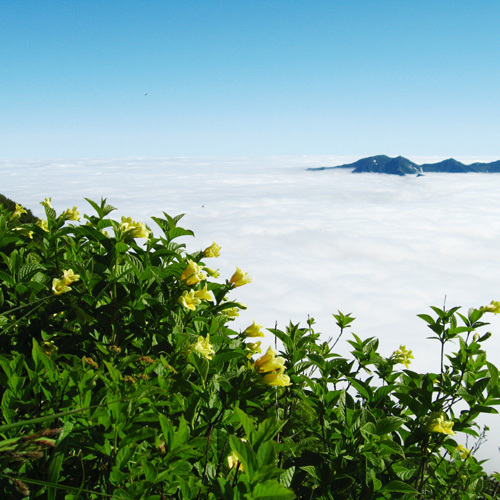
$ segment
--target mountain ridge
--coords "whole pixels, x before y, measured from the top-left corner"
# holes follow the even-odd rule
[[[467,165],[452,158],[447,159],[436,163],[418,164],[413,162],[402,156],[392,157],[385,155],[377,155],[369,157],[363,158],[353,163],[330,167],[311,167],[306,170],[317,171],[335,169],[344,169],[351,168],[353,173],[380,173],[403,176],[408,174],[421,175],[428,172],[451,173],[466,173],[470,172],[481,173],[500,173],[500,160],[487,163],[478,162]]]

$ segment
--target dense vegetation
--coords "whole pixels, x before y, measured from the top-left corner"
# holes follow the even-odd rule
[[[309,319],[305,326],[291,324],[284,330],[268,329],[280,342],[281,352],[261,349],[262,326],[254,322],[241,332],[231,329],[231,322],[243,307],[231,296],[252,279],[239,269],[225,280],[205,264],[221,252],[215,243],[203,250],[188,251],[177,239],[193,233],[179,226],[180,216],[153,217],[161,233],[156,237],[146,225],[127,217],[117,221],[110,217],[114,207],[89,200],[91,214],[80,217],[76,206],[58,215],[47,198],[43,203],[46,219],[23,221],[21,206],[4,204],[0,211],[0,384],[1,398],[0,451],[0,490],[2,498],[93,499],[296,499],[493,499],[495,486],[474,454],[486,434],[475,422],[480,413],[491,413],[500,401],[498,368],[488,362],[483,345],[491,334],[482,332],[484,314],[500,311],[500,302],[469,310],[432,308],[432,315],[420,315],[441,351],[441,368],[436,374],[411,371],[412,351],[401,345],[389,357],[381,355],[377,338],[362,339],[350,334],[351,357],[336,355],[334,346],[346,336],[355,319],[349,314],[333,314],[340,331],[336,340],[325,341]]]

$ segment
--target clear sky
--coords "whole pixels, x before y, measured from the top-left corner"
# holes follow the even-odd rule
[[[382,153],[391,155],[500,156],[500,35],[500,1],[406,1],[402,0],[300,1],[289,0],[245,1],[114,1],[0,0],[0,158],[120,157],[129,156],[195,156],[331,154],[365,156]]]

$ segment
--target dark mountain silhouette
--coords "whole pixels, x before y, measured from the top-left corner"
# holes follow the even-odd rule
[[[412,174],[421,175],[427,172],[456,173],[478,172],[485,173],[500,173],[500,160],[489,163],[475,163],[466,165],[452,158],[436,163],[419,165],[401,156],[393,158],[383,155],[379,155],[361,159],[353,163],[332,167],[307,168],[312,171],[335,169],[352,169],[352,173],[360,173],[369,172],[382,173],[402,176],[408,174]]]

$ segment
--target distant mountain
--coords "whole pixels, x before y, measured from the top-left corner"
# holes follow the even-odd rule
[[[452,158],[433,164],[425,164],[419,165],[401,156],[393,158],[383,155],[379,155],[361,159],[353,163],[332,167],[328,167],[308,168],[308,170],[314,171],[334,169],[352,169],[352,173],[360,173],[369,172],[382,173],[402,176],[408,174],[412,174],[421,175],[427,172],[456,173],[478,172],[485,173],[500,173],[500,160],[489,163],[474,163],[470,165],[466,165]]]

